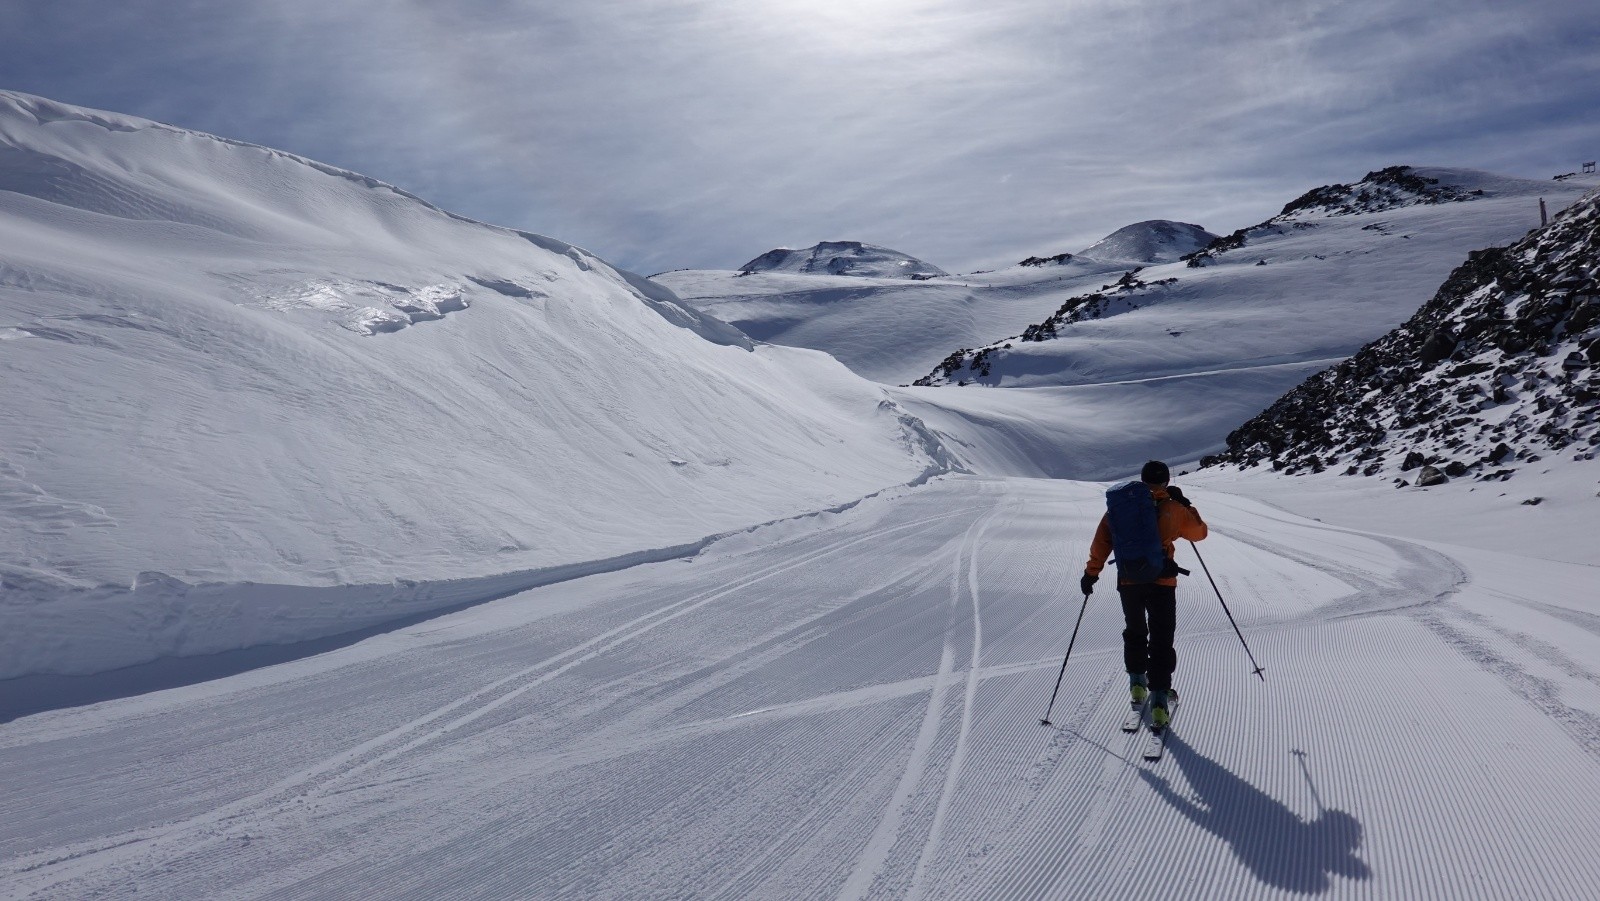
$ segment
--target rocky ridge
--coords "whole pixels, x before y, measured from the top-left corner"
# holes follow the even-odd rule
[[[1453,478],[1509,480],[1519,466],[1559,453],[1593,461],[1600,447],[1600,192],[1592,193],[1510,247],[1474,251],[1414,316],[1346,361],[1305,381],[1227,437],[1227,452],[1202,459],[1202,466],[1270,467],[1289,474],[1341,469],[1347,475],[1392,477],[1399,484],[1438,484]]]
[[[1041,267],[1047,265],[1063,265],[1070,262],[1076,257],[1068,251],[1048,257],[1031,256],[1021,261],[1017,265],[1025,267]]]

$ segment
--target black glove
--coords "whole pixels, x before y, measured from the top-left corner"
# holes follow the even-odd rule
[[[1181,489],[1177,486],[1170,484],[1167,488],[1167,493],[1170,498],[1185,507],[1192,507],[1192,502],[1185,497]]]
[[[1080,586],[1081,591],[1086,597],[1092,594],[1094,586],[1098,580],[1099,576],[1086,573],[1081,577]]]

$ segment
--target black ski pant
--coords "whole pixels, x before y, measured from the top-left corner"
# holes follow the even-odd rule
[[[1156,584],[1135,584],[1118,586],[1127,628],[1123,631],[1125,667],[1130,674],[1146,673],[1151,691],[1170,691],[1176,663],[1174,641],[1176,612],[1175,607],[1175,587]]]

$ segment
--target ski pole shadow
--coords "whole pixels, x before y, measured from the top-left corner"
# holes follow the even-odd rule
[[[1118,751],[1085,735],[1077,729],[1063,729],[1060,734],[1073,736],[1079,742],[1095,749],[1112,758],[1122,761],[1131,769],[1134,765],[1127,761],[1127,751]]]
[[[1194,791],[1195,799],[1181,796],[1165,778],[1143,769],[1140,774],[1153,790],[1192,822],[1227,842],[1236,856],[1263,884],[1298,894],[1321,894],[1331,889],[1333,874],[1363,881],[1371,877],[1370,867],[1356,855],[1363,841],[1363,826],[1350,813],[1322,808],[1318,797],[1319,814],[1315,820],[1306,821],[1275,799],[1196,750],[1174,732],[1167,735],[1167,755],[1173,759]]]

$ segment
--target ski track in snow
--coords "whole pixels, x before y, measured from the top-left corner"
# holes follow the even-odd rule
[[[976,697],[982,671],[982,623],[978,552],[991,517],[980,525],[969,549],[967,569],[967,588],[972,607],[973,637],[963,700],[960,730],[926,843],[918,860],[907,897],[913,899],[921,897],[924,879],[937,851],[968,749]]]
[[[887,861],[889,853],[898,838],[901,821],[912,794],[924,776],[933,743],[937,738],[950,676],[955,667],[954,630],[947,630],[938,670],[923,719],[906,765],[885,813],[881,818],[851,876],[839,894],[840,900],[864,898]],[[967,562],[974,546],[973,533],[977,528],[976,524],[968,530],[954,558],[950,587],[950,606],[953,614],[959,600],[960,575],[963,563]]]
[[[1600,686],[1581,649],[1483,606],[1457,562],[1439,551],[1211,496],[1202,507],[1214,531],[1203,552],[1268,677],[1259,684],[1202,575],[1180,586],[1178,683],[1187,703],[1160,763],[1140,760],[1142,734],[1121,734],[1120,618],[1114,591],[1093,596],[1049,729],[1038,725],[1078,606],[1071,593],[1101,504],[1093,485],[960,478],[704,559],[550,586],[279,669],[275,681],[246,678],[34,717],[0,726],[0,897],[362,897],[617,898],[1584,897],[1600,868],[1584,848],[1599,819],[1588,802],[1600,789],[1596,718],[1574,689]],[[1590,614],[1502,594],[1494,605],[1582,627]],[[326,710],[327,721],[270,715],[276,698]],[[545,618],[530,611],[574,592],[592,599]],[[1450,705],[1394,704],[1396,692],[1449,697]]]
[[[163,827],[156,834],[119,837],[104,846],[72,849],[43,861],[22,860],[15,871],[21,874],[86,855],[141,846],[138,850],[148,853],[145,843],[180,834],[219,824],[270,805],[282,806],[298,797],[388,761],[474,721],[523,694],[625,642],[641,637],[648,631],[739,590],[849,547],[924,523],[962,514],[954,513],[922,519],[832,543],[824,549],[768,567],[714,591],[654,611],[600,635],[564,653],[542,661],[488,685],[337,756],[289,777],[268,790],[197,818]],[[440,725],[434,725],[461,708],[468,711]]]

